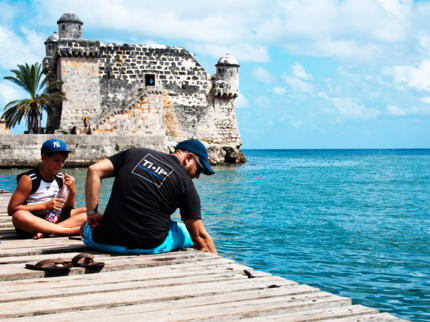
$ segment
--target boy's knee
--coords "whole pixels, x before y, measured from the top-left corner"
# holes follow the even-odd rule
[[[12,223],[15,225],[21,223],[30,221],[29,220],[29,215],[32,215],[26,211],[18,210],[20,211],[16,211],[12,216]]]

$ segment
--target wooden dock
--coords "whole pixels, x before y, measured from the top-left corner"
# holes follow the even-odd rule
[[[123,256],[103,253],[89,249],[81,241],[62,237],[53,237],[37,240],[18,239],[6,209],[11,194],[2,193],[0,197],[0,317],[3,321],[99,321],[229,321],[238,320],[250,322],[259,321],[319,321],[356,322],[406,321],[385,313],[359,305],[352,305],[351,299],[322,292],[318,289],[263,272],[254,271],[251,267],[237,264],[232,260],[199,251],[189,249],[165,254],[137,256]],[[56,274],[26,269],[24,263],[35,263],[43,259],[58,258],[69,259],[82,252],[93,253],[96,261],[103,261],[106,265],[102,270],[74,267],[61,274]]]

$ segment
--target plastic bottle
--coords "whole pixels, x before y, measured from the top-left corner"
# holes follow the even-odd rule
[[[58,222],[59,217],[61,213],[61,210],[58,210],[54,209],[49,211],[45,218],[46,220],[55,224]],[[64,184],[62,188],[58,193],[58,194],[56,198],[60,198],[64,200],[64,203],[67,199],[68,195],[68,193]]]

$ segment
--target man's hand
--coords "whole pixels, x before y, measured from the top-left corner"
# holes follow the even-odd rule
[[[61,210],[64,206],[65,200],[60,198],[56,198],[49,201],[47,201],[43,204],[45,204],[45,209],[50,210]]]
[[[69,191],[74,193],[75,191],[75,181],[74,177],[67,174],[64,174],[64,183],[67,187]]]
[[[95,213],[95,214],[87,216],[87,221],[91,231],[93,231],[94,227],[100,222],[103,216],[103,215],[99,213]]]
[[[201,250],[212,253],[217,255],[217,252],[215,246],[211,237],[204,227],[201,219],[189,219],[184,221],[188,231],[194,244],[194,249]]]

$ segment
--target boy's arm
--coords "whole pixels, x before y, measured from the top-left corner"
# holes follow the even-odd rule
[[[64,207],[65,209],[74,207],[75,201],[76,190],[75,185],[75,178],[67,174],[64,174],[63,179],[64,177],[64,186],[65,184],[69,192],[67,199],[65,202]]]
[[[23,175],[19,181],[18,185],[11,198],[8,207],[8,215],[11,216],[18,210],[24,210],[32,212],[55,209],[60,210],[63,208],[64,202],[60,199],[53,199],[46,202],[29,205],[24,205],[25,201],[30,194],[32,189],[32,180],[27,175]]]

